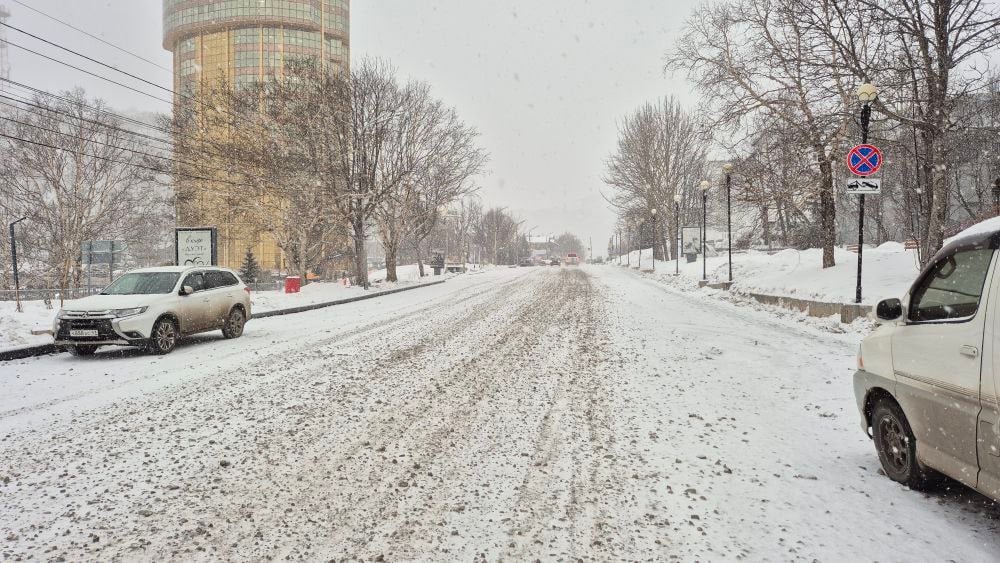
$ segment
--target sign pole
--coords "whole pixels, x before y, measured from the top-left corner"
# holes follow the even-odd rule
[[[17,260],[15,226],[22,221],[23,221],[28,217],[23,217],[9,224],[9,233],[11,245],[12,266],[15,291],[16,310],[18,313],[23,312],[19,292],[19,276]]]
[[[855,302],[858,304],[862,303],[862,280],[863,258],[864,230],[865,204],[866,195],[862,192],[859,196],[858,256],[857,267],[856,292],[856,297]],[[870,120],[871,116],[871,108],[870,103],[865,103],[861,112],[862,144],[867,145],[868,141]],[[881,157],[877,163],[881,164]]]

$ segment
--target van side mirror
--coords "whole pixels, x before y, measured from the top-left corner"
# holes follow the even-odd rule
[[[194,289],[190,286],[186,285],[183,285],[180,291],[180,295],[185,296],[190,295],[194,293]]]
[[[903,307],[900,299],[894,298],[890,299],[886,299],[879,302],[876,307],[876,316],[879,320],[887,322],[892,322],[900,320],[904,314]]]

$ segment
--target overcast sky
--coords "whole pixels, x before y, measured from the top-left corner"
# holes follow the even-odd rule
[[[520,0],[352,0],[352,57],[378,56],[392,61],[402,76],[430,82],[438,96],[457,108],[464,119],[481,131],[483,144],[491,154],[490,173],[479,180],[485,204],[509,207],[536,233],[574,232],[586,241],[592,236],[596,255],[604,253],[614,217],[601,196],[603,163],[615,146],[617,119],[644,101],[673,94],[692,107],[695,101],[683,76],[665,76],[661,62],[687,15],[698,2],[694,0]],[[170,69],[171,55],[162,48],[162,9],[160,0],[22,0],[25,4],[45,11]],[[52,91],[79,86],[124,110],[169,111],[168,105],[10,48],[12,79]],[[92,39],[50,21],[9,0],[0,0],[12,14],[9,23],[170,87],[170,72],[126,56]],[[8,30],[7,39],[68,61],[67,56]],[[160,98],[171,96],[145,87]]]

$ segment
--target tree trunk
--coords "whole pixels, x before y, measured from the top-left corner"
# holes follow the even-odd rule
[[[394,283],[398,281],[397,272],[397,258],[398,250],[396,244],[392,244],[388,245],[384,245],[386,265],[387,272],[386,277],[386,282]]]
[[[426,276],[425,271],[422,250],[421,246],[421,242],[417,242],[417,243],[414,247],[418,264],[418,270],[420,279]]]
[[[771,247],[771,234],[770,227],[768,205],[761,206],[761,214],[763,230],[763,241],[765,245],[769,250]]]
[[[354,284],[367,289],[369,285],[367,261],[367,255],[365,245],[365,230],[363,220],[353,219],[352,224],[354,244]]]
[[[927,152],[931,157],[926,172],[929,178],[928,202],[927,217],[924,240],[922,244],[921,254],[924,264],[928,263],[942,246],[944,225],[942,210],[945,206],[943,201],[945,193],[946,172],[942,172],[939,167],[944,161],[944,156],[940,147],[940,143],[933,141],[931,134],[926,134],[925,140]]]
[[[836,240],[836,207],[835,207],[832,163],[826,158],[824,148],[817,151],[824,155],[819,161],[822,179],[820,198],[821,232],[821,244],[823,252],[823,269],[835,266],[834,247]]]

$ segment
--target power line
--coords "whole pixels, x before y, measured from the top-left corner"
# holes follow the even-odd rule
[[[111,47],[121,52],[166,71],[173,72],[169,69],[149,59],[143,57],[129,50],[108,41],[38,9],[28,5],[18,0],[9,0],[23,7],[85,35],[101,43]]]
[[[134,79],[146,84],[165,91],[172,94],[177,95],[172,89],[160,85],[156,83],[93,58],[29,32],[1,21],[0,26],[5,27],[54,47],[82,58],[86,60]]]
[[[36,115],[42,117],[46,117],[42,112],[49,112],[53,114],[60,115],[86,123],[107,128],[170,146],[171,142],[149,135],[79,116],[74,115],[57,109],[36,104],[12,97],[0,94],[0,100],[10,100],[18,103],[27,105],[42,111],[34,111],[22,107],[10,102],[0,101],[0,104]]]
[[[172,104],[171,100],[164,99],[149,93],[82,68],[31,49],[20,45],[5,39],[0,38],[0,42],[14,47],[48,60],[102,80],[148,97],[165,103]]]
[[[222,114],[227,115],[234,120],[229,124],[235,128],[235,119],[247,119],[227,110],[221,110],[208,104],[197,97],[184,94],[115,67],[57,43],[0,21],[1,25],[96,64],[169,93],[178,98],[191,101],[211,111],[215,111]],[[154,99],[172,104],[173,102],[95,73],[4,39],[0,38],[0,41],[38,56],[65,66]]]
[[[70,105],[88,109],[95,112],[128,122],[132,123],[141,127],[169,135],[172,139],[166,139],[123,128],[119,128],[125,132],[161,143],[175,147],[177,143],[176,138],[191,139],[190,135],[185,135],[173,130],[160,127],[139,120],[79,101],[71,99],[7,79],[0,78],[0,81],[8,83],[36,94],[58,100]],[[13,98],[0,94],[0,98],[11,100],[46,111],[53,112],[74,119],[87,121],[104,126],[107,125],[56,109],[49,106],[40,105],[22,98]],[[210,155],[220,157],[229,156],[217,147],[212,147],[203,151]]]
[[[35,94],[92,110],[101,114],[111,116],[126,122],[132,123],[141,127],[161,132],[168,135],[175,135],[174,131],[145,122],[131,117],[116,113],[107,109],[90,105],[78,100],[74,100],[37,88],[6,78],[0,78],[0,81]],[[23,103],[31,103],[22,100]]]
[[[84,156],[124,166],[129,166],[142,169],[160,174],[168,174],[185,177],[189,179],[226,184],[243,187],[243,184],[229,181],[190,174],[175,171],[171,172],[167,172],[150,166],[137,163],[125,162],[112,158],[91,154],[86,152],[73,150],[44,143],[30,140],[0,132],[0,137],[6,138],[11,140],[60,151],[70,152]],[[227,195],[232,195],[232,193],[227,193]]]
[[[229,173],[229,171],[221,168],[209,166],[204,166],[162,155],[153,154],[93,139],[89,139],[81,136],[34,124],[21,121],[0,115],[0,119],[15,123],[24,126],[82,141],[96,144],[146,157],[161,159],[168,162],[179,165],[185,165],[195,167],[201,166],[206,169]],[[162,171],[165,174],[170,172]]]

